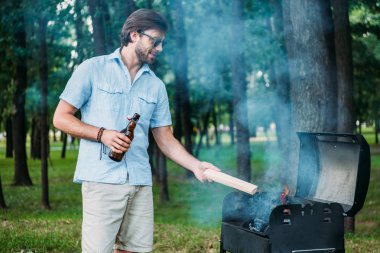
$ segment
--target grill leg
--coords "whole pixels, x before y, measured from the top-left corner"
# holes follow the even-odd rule
[[[228,251],[224,250],[223,245],[223,244],[222,240],[220,240],[220,253],[225,253]]]
[[[222,245],[220,248],[220,253],[226,253],[227,251],[223,249]]]
[[[223,227],[221,230],[220,238],[219,242],[220,240],[220,253],[228,253],[226,252],[228,251],[224,250],[223,243]]]

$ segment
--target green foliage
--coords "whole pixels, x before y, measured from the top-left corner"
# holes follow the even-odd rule
[[[249,120],[252,130],[257,126],[267,127],[269,123],[274,121],[273,105],[275,88],[272,82],[274,77],[270,70],[274,59],[284,58],[283,45],[281,38],[282,34],[272,35],[274,6],[268,1],[244,1],[245,34],[243,38],[234,38],[230,25],[230,1],[209,1],[199,0],[187,2],[184,5],[190,91],[190,98],[192,109],[192,120],[196,121],[207,112],[216,106],[223,124],[228,125],[228,117],[222,117],[227,114],[228,103],[231,99],[230,60],[229,52],[235,41],[244,40],[246,67],[245,72],[248,77],[248,94]],[[39,46],[36,36],[38,16],[43,14],[49,18],[48,29],[48,65],[49,69],[48,94],[49,115],[52,115],[59,96],[72,72],[81,61],[94,55],[89,11],[85,1],[66,1],[51,0],[47,1],[24,1],[23,12],[26,21],[27,41],[27,52],[22,52],[14,46],[13,32],[20,24],[19,13],[12,11],[15,7],[12,1],[6,1],[1,6],[0,53],[2,57],[0,79],[0,94],[3,99],[0,102],[0,112],[3,120],[11,111],[12,88],[15,64],[14,59],[15,55],[22,53],[28,54],[28,85],[26,103],[28,122],[38,112],[39,98],[39,67],[38,54]],[[350,18],[352,30],[354,66],[356,113],[361,120],[370,123],[378,116],[380,102],[378,69],[380,65],[379,21],[379,1],[367,1],[351,1]],[[174,102],[174,80],[173,69],[176,65],[175,35],[172,28],[168,31],[163,55],[154,69],[167,85],[170,100]],[[125,20],[126,1],[107,1],[106,6],[109,16],[105,21],[109,53],[119,45],[119,32]],[[164,14],[172,27],[173,23],[173,0],[152,0],[153,8]],[[135,0],[137,8],[146,8],[148,2],[143,0]],[[78,40],[78,28],[83,36]]]
[[[351,6],[350,17],[350,21],[352,29],[352,38],[354,74],[354,91],[356,114],[358,119],[362,122],[366,122],[370,124],[375,120],[380,118],[380,77],[378,73],[380,66],[380,16],[379,12],[380,8],[380,3],[378,0],[375,5],[372,1],[355,1]]]
[[[15,89],[14,84],[14,79],[11,77],[14,73],[15,63],[14,65],[13,58],[15,53],[13,47],[14,41],[11,28],[8,24],[12,24],[16,23],[15,21],[16,13],[9,14],[8,8],[12,8],[11,2],[8,1],[0,5],[0,55],[2,59],[0,62],[0,94],[1,98],[0,103],[0,122],[4,120],[11,114],[12,108],[12,103],[11,103],[13,95]]]

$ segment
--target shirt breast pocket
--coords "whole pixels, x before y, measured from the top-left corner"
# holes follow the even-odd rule
[[[124,95],[122,89],[117,87],[108,86],[102,85],[104,86],[98,86],[97,89],[97,101],[102,111],[120,111],[121,108],[124,103]]]
[[[154,110],[156,106],[157,102],[156,98],[148,96],[149,95],[143,94],[139,94],[138,97],[138,101],[140,114],[142,118],[148,121],[150,121],[151,118]]]

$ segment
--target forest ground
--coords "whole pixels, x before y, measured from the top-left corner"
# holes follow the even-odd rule
[[[12,186],[13,171],[13,159],[4,158],[5,144],[3,139],[0,143],[0,172],[4,194],[8,209],[0,211],[0,252],[24,253],[51,252],[80,252],[81,211],[82,213],[80,185],[72,183],[72,179],[77,155],[77,146],[69,146],[65,160],[60,158],[61,142],[52,142],[51,157],[49,164],[49,185],[51,210],[44,210],[41,206],[40,161],[29,159],[28,164],[34,187],[18,187]],[[233,190],[224,186],[214,183],[201,184],[195,180],[187,179],[185,170],[168,161],[168,173],[170,201],[166,203],[160,203],[158,186],[154,185],[155,205],[155,219],[154,252],[192,252],[219,252],[219,245],[222,204],[224,196]],[[380,252],[380,145],[374,145],[373,134],[369,128],[364,134],[371,145],[372,156],[371,179],[365,205],[356,217],[356,233],[352,235],[346,235],[345,246],[347,252]],[[261,186],[269,178],[276,177],[276,157],[274,152],[277,148],[276,142],[268,141],[260,136],[251,142],[252,160],[252,182]],[[227,173],[236,175],[235,162],[235,148],[228,143],[228,137],[224,135],[221,147],[214,146],[202,148],[200,158],[214,163]]]

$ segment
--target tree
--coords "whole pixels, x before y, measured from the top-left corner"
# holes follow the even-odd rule
[[[76,62],[76,64],[73,64],[73,67],[82,62],[85,56],[84,49],[84,41],[83,26],[84,28],[82,11],[83,7],[83,1],[75,1],[74,6],[74,13],[75,13],[74,17],[75,31],[77,44],[76,49],[78,56]]]
[[[61,151],[61,156],[59,157],[64,158],[66,157],[67,141],[67,134],[63,132],[61,132],[62,138],[62,143],[63,143]]]
[[[233,121],[234,115],[234,110],[233,103],[231,100],[228,104],[229,124],[228,122],[229,127],[229,131],[230,141],[231,145],[235,145],[235,141],[234,124],[234,119]]]
[[[338,108],[338,132],[353,133],[354,127],[353,91],[352,49],[351,42],[350,28],[348,8],[348,2],[343,0],[331,0],[334,17],[335,39],[337,73],[337,80],[338,88],[337,86]]]
[[[12,158],[13,156],[13,149],[14,151],[12,136],[13,136],[12,129],[12,121],[10,117],[7,117],[6,122],[6,157],[8,158]]]
[[[244,21],[243,17],[244,7],[244,0],[237,0],[232,2],[231,13],[232,13],[231,36],[231,54],[231,73],[232,79],[233,103],[235,115],[237,155],[237,164],[238,176],[246,181],[250,181],[251,177],[251,168],[250,161],[251,155],[250,151],[247,107],[246,82],[245,67],[245,62],[243,46],[244,38]]]
[[[84,30],[83,14],[82,13],[84,5],[84,1],[75,1],[73,9],[74,11],[74,16],[73,14],[75,31],[77,45],[76,46],[77,57],[74,61],[70,72],[72,73],[77,66],[85,59],[86,53],[86,49],[85,51],[86,46],[87,46],[85,42],[86,40]],[[61,131],[63,145],[62,146],[61,154],[61,158],[65,158],[66,156],[67,142],[67,134]],[[75,139],[73,136],[70,140],[74,143]],[[80,113],[79,111],[78,114]]]
[[[367,0],[359,1],[355,0],[350,3],[350,14],[352,42],[353,68],[354,100],[355,120],[358,124],[357,131],[361,134],[361,127],[362,123],[367,123],[367,125],[375,124],[375,140],[378,144],[378,136],[380,116],[380,79],[378,73],[380,66],[380,53],[378,48],[380,37],[380,25],[378,17],[380,9],[380,1],[375,1]]]
[[[48,209],[50,208],[49,199],[48,176],[48,157],[49,139],[48,141],[49,130],[47,122],[48,117],[47,113],[48,109],[47,99],[48,91],[48,73],[47,52],[46,31],[48,20],[47,16],[47,12],[50,8],[46,8],[39,17],[38,35],[40,43],[40,90],[41,94],[40,111],[41,142],[41,177],[42,193],[41,202],[43,207]]]
[[[375,143],[378,144],[379,144],[379,138],[378,136],[380,132],[380,114],[377,118],[376,120],[375,118]]]
[[[41,124],[40,126],[41,120],[39,115],[35,115],[32,117],[31,126],[31,135],[30,133],[31,139],[31,148],[30,146],[31,158],[34,159],[40,159],[41,157]]]
[[[212,114],[212,120],[214,127],[215,139],[215,143],[216,145],[220,145],[221,143],[218,128],[218,117],[216,109],[215,100],[213,99],[211,100]]]
[[[326,0],[322,0],[307,2],[300,0],[284,0],[283,5],[284,28],[285,34],[285,42],[289,60],[289,65],[290,81],[291,85],[290,90],[292,106],[291,113],[291,117],[293,122],[292,129],[291,145],[292,155],[288,175],[297,175],[296,171],[297,169],[298,140],[295,134],[298,131],[323,132],[336,132],[337,126],[336,118],[337,113],[336,94],[336,69],[334,45],[334,31],[331,11],[330,6],[330,2]],[[294,193],[295,187],[296,178],[289,176],[288,181],[288,185]]]
[[[210,115],[210,111],[208,109],[205,114],[202,116],[202,120],[199,120],[198,122],[198,126],[197,126],[200,132],[199,140],[194,152],[194,154],[197,158],[198,157],[200,152],[200,148],[202,147],[203,137],[206,136],[207,136],[208,127],[208,123]],[[202,121],[202,125],[200,124]]]
[[[3,209],[7,208],[7,205],[6,205],[3,193],[2,183],[1,180],[1,175],[0,177],[0,208]]]
[[[157,145],[154,145],[154,157],[156,157],[156,182],[158,183],[159,187],[159,191],[160,201],[163,202],[167,202],[170,200],[169,197],[169,190],[167,177],[167,173],[166,158],[160,150]]]
[[[0,63],[0,97],[1,95],[0,104],[0,121],[1,125],[5,124],[6,150],[5,156],[8,158],[12,158],[14,149],[13,144],[12,121],[12,109],[14,90],[14,81],[13,76],[15,67],[13,54],[14,50],[14,38],[13,34],[14,32],[12,28],[9,24],[14,24],[15,17],[13,16],[17,13],[11,12],[8,10],[13,8],[13,3],[10,1],[2,1],[0,5],[0,15],[1,19],[0,26],[0,32],[1,36],[0,45],[0,56],[2,60]]]
[[[191,112],[188,83],[188,63],[187,50],[186,33],[184,21],[184,13],[182,3],[183,2],[179,0],[174,1],[175,5],[173,11],[174,29],[176,44],[176,62],[174,68],[176,83],[175,108],[175,129],[174,131],[175,137],[181,141],[181,138],[184,134],[185,142],[185,147],[188,152],[192,154],[192,136],[193,126],[191,120]]]
[[[335,42],[336,54],[337,76],[337,87],[338,109],[338,125],[337,123],[338,132],[349,133],[353,133],[354,129],[354,120],[353,97],[353,76],[352,57],[352,53],[350,29],[348,5],[348,2],[343,0],[332,0],[331,3],[332,3],[334,18]],[[345,232],[355,232],[355,217],[345,217]]]
[[[174,105],[175,115],[174,135],[181,143],[184,136],[184,145],[186,150],[191,154],[193,153],[193,143],[192,139],[193,125],[191,121],[191,111],[188,76],[188,63],[187,46],[186,33],[184,19],[184,12],[181,0],[174,0],[174,7],[172,11],[173,27],[175,37],[176,53],[175,62],[173,67],[175,78],[175,101]],[[188,170],[186,175],[190,177],[194,175]]]
[[[167,167],[166,161],[167,161],[165,156],[158,147],[158,146],[154,139],[151,129],[149,132],[149,148],[148,146],[149,161],[151,165],[152,170],[152,174],[154,175],[156,183],[159,185],[159,196],[161,202],[167,202],[170,200],[169,195],[169,189],[167,177],[168,176]],[[127,11],[130,11],[129,15],[137,8],[133,3],[133,1],[129,1],[127,4]],[[147,8],[152,8],[152,2],[153,1],[149,0],[146,2]],[[151,68],[156,72],[158,66],[154,64]]]
[[[19,0],[14,2],[16,21],[15,25],[14,36],[16,51],[16,59],[15,82],[16,89],[13,100],[14,110],[12,116],[12,128],[14,148],[14,167],[15,171],[14,178],[14,185],[33,185],[28,171],[26,149],[26,126],[25,103],[25,93],[27,85],[27,63],[26,40],[25,25],[23,9],[23,2]]]
[[[92,21],[93,31],[93,39],[94,43],[95,55],[103,55],[107,53],[106,42],[104,24],[104,17],[107,10],[105,9],[106,5],[106,4],[102,2],[105,0],[88,0],[89,11],[90,11]]]
[[[126,6],[125,11],[126,9],[126,14],[125,16],[127,17],[132,13],[137,10],[137,7],[134,1],[135,0],[127,0],[126,2]],[[147,5],[146,9],[147,8],[151,9],[152,7],[152,0],[147,0]]]
[[[272,74],[271,76],[275,86],[275,111],[276,133],[277,139],[281,152],[282,159],[281,170],[282,173],[281,178],[284,183],[289,164],[289,155],[290,151],[288,146],[290,142],[291,115],[290,86],[288,62],[285,48],[284,39],[283,21],[281,1],[277,0],[272,0],[271,2],[273,10],[271,29],[275,40],[279,46],[276,49],[277,54],[273,57]]]

